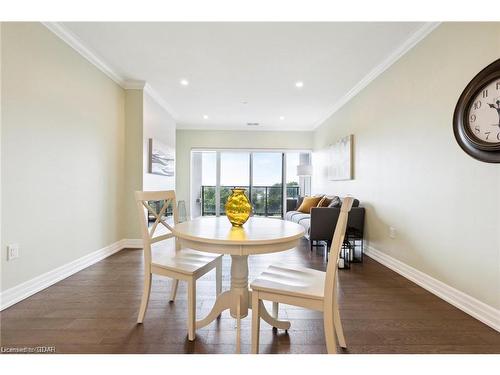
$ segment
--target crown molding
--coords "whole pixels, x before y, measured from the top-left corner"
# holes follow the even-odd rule
[[[41,23],[86,59],[124,89],[142,89],[152,98],[177,121],[179,117],[166,102],[147,82],[143,81],[128,80],[123,77],[110,66],[99,56],[89,48],[74,34],[58,22],[43,22]],[[323,118],[308,129],[301,129],[301,131],[312,131],[317,128],[380,75],[441,24],[438,22],[427,22],[420,28],[378,65],[373,69],[342,97],[338,100]]]
[[[42,24],[91,63],[105,74],[116,83],[124,89],[142,89],[177,121],[178,117],[169,105],[165,101],[146,81],[138,80],[130,80],[126,79],[117,72],[109,65],[96,53],[88,47],[74,34],[58,22],[42,22]]]
[[[125,80],[121,86],[125,89],[145,89],[146,86],[146,82],[145,81],[137,80]]]
[[[123,87],[125,80],[99,56],[85,45],[79,38],[58,22],[42,22],[42,24],[81,55],[105,74],[116,83],[122,87]]]
[[[179,118],[176,112],[173,111],[173,110],[167,102],[162,98],[160,94],[156,91],[147,83],[145,83],[144,90],[144,92],[148,94],[151,98],[167,112],[168,112],[176,122]]]
[[[311,133],[314,131],[310,127],[306,127],[290,128],[285,129],[273,126],[271,127],[265,125],[252,127],[248,126],[242,128],[241,125],[217,126],[203,127],[199,125],[195,124],[183,123],[177,123],[176,129],[179,130],[207,131],[209,130],[220,131],[230,131],[253,132],[281,132],[285,131],[290,133],[297,132],[307,133]]]
[[[339,99],[322,119],[314,124],[311,130],[315,130],[342,107],[366,87],[374,80],[403,56],[440,25],[440,22],[427,22],[414,33],[403,43],[388,56],[378,65],[374,68],[365,76],[350,90],[341,98]]]

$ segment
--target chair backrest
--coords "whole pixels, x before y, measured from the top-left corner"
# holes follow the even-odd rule
[[[330,303],[331,305],[336,297],[336,278],[340,253],[343,244],[347,226],[349,210],[351,210],[354,198],[350,197],[346,197],[343,201],[338,219],[333,236],[332,243],[330,250],[329,261],[327,267],[325,282],[325,304]]]
[[[178,216],[176,202],[175,191],[136,191],[135,196],[143,240],[144,255],[146,267],[151,264],[151,244],[172,238],[175,238],[172,227],[163,217],[170,205],[172,209],[173,219],[173,225],[178,224]],[[150,201],[163,202],[158,212],[150,205]],[[149,215],[153,216],[155,220],[151,226],[149,226]],[[178,249],[178,244],[176,240],[175,248]]]

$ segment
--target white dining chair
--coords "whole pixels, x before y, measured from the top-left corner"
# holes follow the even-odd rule
[[[283,265],[272,265],[255,280],[251,283],[252,295],[252,353],[257,354],[259,346],[260,316],[260,311],[263,307],[263,300],[273,301],[273,310],[277,310],[277,303],[283,303],[324,312],[324,330],[328,354],[336,353],[336,336],[341,347],[346,348],[346,344],[339,313],[337,297],[337,272],[339,255],[344,240],[349,212],[352,206],[353,198],[347,197],[343,201],[340,214],[333,236],[330,257],[326,272],[300,267],[291,267]]]
[[[178,222],[178,215],[174,191],[158,191],[150,192],[136,191],[135,195],[143,240],[145,273],[144,274],[144,288],[137,323],[143,323],[150,296],[152,276],[154,274],[173,278],[170,301],[175,300],[179,280],[188,282],[188,338],[191,342],[195,339],[196,317],[196,280],[215,268],[216,272],[216,294],[220,295],[222,286],[222,255],[206,253],[186,248],[180,248],[179,241],[175,238],[172,227],[164,217],[169,206],[172,210],[174,227]],[[153,250],[151,245],[173,238],[176,246],[171,246],[164,242],[164,246],[155,245]],[[150,205],[150,201],[163,202],[161,208],[158,212]],[[155,218],[154,224],[149,225],[149,215]]]

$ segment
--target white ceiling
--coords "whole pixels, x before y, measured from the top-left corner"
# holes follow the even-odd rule
[[[125,80],[146,81],[167,105],[180,128],[263,130],[311,130],[423,37],[430,25],[422,23],[394,23],[384,22],[372,23],[124,23],[103,22],[99,23],[65,23],[59,24],[104,63],[118,76]],[[261,126],[248,128],[246,122],[258,122]],[[305,84],[301,90],[295,87],[296,80]],[[180,79],[188,79],[189,86],[180,85]]]

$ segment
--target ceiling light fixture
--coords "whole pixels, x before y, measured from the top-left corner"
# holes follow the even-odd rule
[[[181,78],[180,83],[182,86],[187,86],[189,85],[189,81],[186,79],[182,79]]]
[[[280,116],[279,118],[280,120],[284,120],[286,118],[284,116]]]
[[[203,115],[203,119],[207,120],[209,118],[208,115]]]
[[[247,126],[259,126],[259,123],[257,122],[249,122],[248,121]]]
[[[296,87],[298,88],[302,88],[304,85],[305,84],[301,81],[297,81],[295,84]]]

